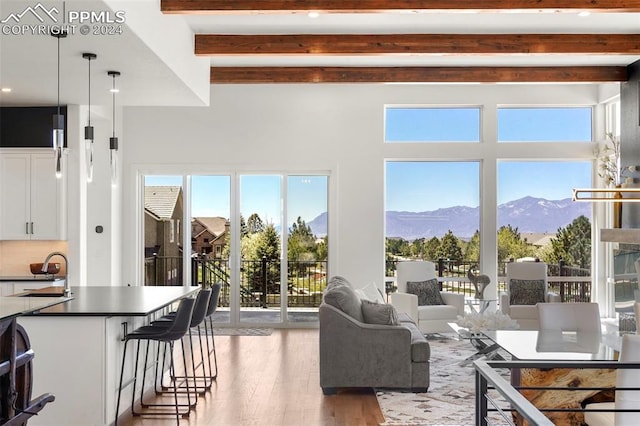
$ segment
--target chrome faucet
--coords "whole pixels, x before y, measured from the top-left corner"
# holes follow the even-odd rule
[[[48,254],[45,260],[42,268],[42,272],[47,272],[48,268],[49,262],[52,257],[57,255],[63,258],[65,262],[65,274],[64,291],[63,293],[64,297],[70,297],[71,293],[69,284],[68,279],[68,259],[63,253],[59,252],[53,252]]]

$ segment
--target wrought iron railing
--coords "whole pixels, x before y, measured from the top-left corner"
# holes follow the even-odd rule
[[[241,260],[240,277],[240,303],[242,307],[264,307],[280,305],[280,272],[281,262],[277,260]],[[327,280],[327,261],[288,261],[287,282],[287,299],[289,307],[319,307]],[[591,298],[591,279],[589,270],[568,266],[561,262],[557,265],[548,264],[549,276],[549,290],[560,295],[563,302],[589,302]],[[229,306],[231,277],[228,259],[211,259],[199,256],[191,258],[192,285],[199,286],[220,282],[222,286],[219,300],[221,307]],[[183,285],[182,257],[167,257],[153,256],[145,260],[145,285],[157,286],[170,285]],[[467,272],[478,262],[456,262],[440,258],[436,263],[443,290],[470,295],[475,293],[474,287],[467,277]],[[505,271],[507,262],[501,262],[498,266],[498,291],[505,291]],[[386,264],[387,276],[394,276],[398,260],[388,260]]]
[[[591,302],[591,284],[590,269],[576,267],[567,265],[562,261],[558,264],[548,264],[548,286],[550,291],[560,295],[563,302]],[[468,279],[467,275],[470,269],[474,267],[479,262],[459,261],[454,261],[446,259],[438,259],[435,263],[443,290],[451,292],[472,295],[476,292],[473,285]],[[499,262],[498,267],[498,277],[497,288],[498,292],[506,292],[506,265],[510,262]],[[400,260],[387,260],[386,265],[387,276],[394,276],[397,264]]]
[[[280,260],[270,260],[264,259],[258,260],[241,260],[240,275],[240,307],[260,307],[279,306],[281,297],[281,276],[280,272],[281,264]],[[319,307],[322,300],[322,293],[326,285],[327,261],[288,261],[287,282],[287,302],[289,307]],[[211,259],[204,257],[192,257],[191,262],[191,285],[198,286],[207,286],[217,282],[222,284],[219,300],[219,306],[228,307],[230,302],[231,274],[229,263],[227,259]],[[166,258],[155,256],[144,261],[148,265],[145,285],[181,285],[182,281],[169,284],[161,279],[167,273],[159,268],[165,265],[170,268],[182,264],[182,257]]]

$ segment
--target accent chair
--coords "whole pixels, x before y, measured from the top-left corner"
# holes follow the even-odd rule
[[[446,323],[456,322],[458,316],[464,315],[464,295],[440,291],[434,262],[426,261],[405,261],[397,263],[397,292],[391,294],[391,304],[400,312],[404,312],[415,322],[422,333],[429,334],[453,331]]]
[[[517,322],[522,330],[539,330],[539,325],[537,303],[554,302],[561,302],[560,296],[548,291],[547,274],[547,264],[543,262],[511,262],[506,265],[506,281],[507,292],[500,295],[500,308],[501,312]]]

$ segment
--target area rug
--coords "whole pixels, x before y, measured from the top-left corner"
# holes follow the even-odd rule
[[[459,341],[452,336],[444,335],[430,340],[431,349],[430,382],[428,392],[424,393],[399,392],[380,389],[376,389],[377,399],[385,418],[384,426],[399,425],[423,425],[427,426],[444,425],[475,425],[475,377],[473,365],[460,366],[460,361],[476,352],[469,342],[465,340]],[[504,424],[504,419],[500,422],[500,416],[494,413],[490,417],[495,419],[497,424]],[[490,391],[491,396],[496,399],[501,400],[495,391]]]
[[[214,328],[212,333],[216,336],[268,336],[272,334],[273,330],[272,328],[221,328]]]

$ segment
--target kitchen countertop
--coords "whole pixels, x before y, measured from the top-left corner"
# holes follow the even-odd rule
[[[46,274],[36,275],[14,276],[0,276],[0,282],[5,281],[11,282],[18,281],[51,281],[64,280],[64,276],[58,276]]]
[[[60,304],[43,309],[33,313],[32,315],[45,316],[146,316],[196,292],[200,287],[186,287],[178,286],[156,287],[102,286],[98,287],[88,286],[71,287],[71,295],[72,299]],[[23,297],[19,299],[43,299],[40,297],[36,298]],[[45,292],[45,289],[40,289],[39,292]]]
[[[22,315],[28,314],[35,311],[65,302],[67,299],[60,297],[0,297],[0,320],[4,320],[10,318]]]

